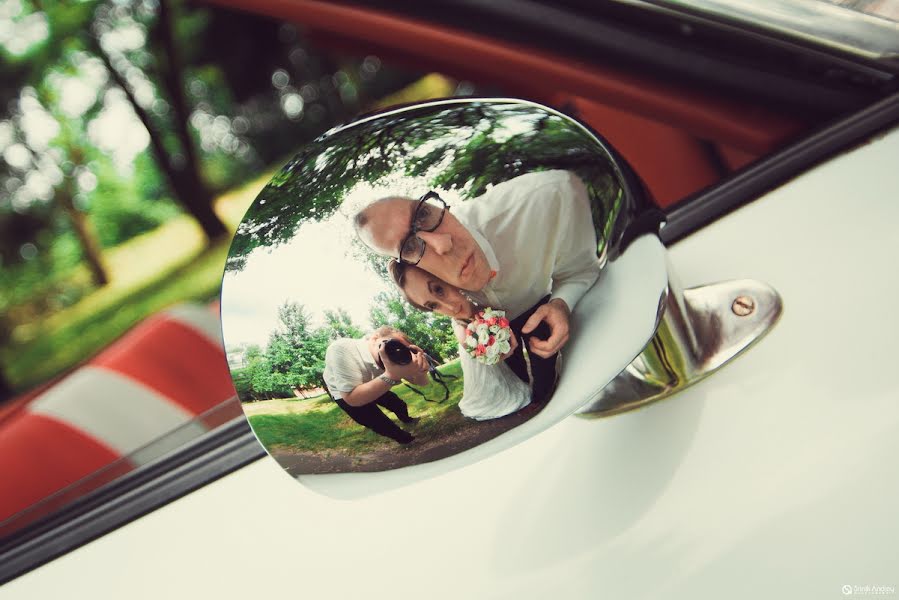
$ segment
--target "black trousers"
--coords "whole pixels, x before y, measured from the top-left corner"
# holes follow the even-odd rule
[[[550,336],[550,328],[545,322],[541,322],[530,334],[522,334],[521,328],[535,311],[542,305],[549,301],[551,296],[547,295],[527,311],[510,322],[510,327],[518,338],[519,344],[513,355],[506,359],[506,363],[515,374],[524,382],[529,382],[526,360],[524,356],[524,349],[531,337],[546,339]],[[532,385],[532,398],[535,403],[543,403],[548,401],[555,385],[557,354],[547,358],[540,357],[530,351],[528,355],[530,361],[533,378]]]
[[[362,406],[351,406],[342,399],[335,399],[336,403],[352,420],[382,436],[390,438],[399,443],[404,444],[414,440],[414,436],[404,430],[394,423],[378,406],[381,406],[391,411],[403,422],[413,422],[414,420],[410,417],[406,403],[390,390],[372,402]]]

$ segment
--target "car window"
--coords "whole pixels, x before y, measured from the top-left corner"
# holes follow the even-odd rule
[[[674,8],[687,8],[727,20],[736,20],[751,26],[778,31],[789,36],[843,49],[862,57],[880,61],[894,61],[899,53],[899,10],[894,4],[872,0],[819,0],[812,2],[800,3],[777,0],[742,2],[738,0],[695,0],[679,1],[675,0],[661,3]]]
[[[331,126],[380,107],[451,95],[519,96],[546,103],[582,120],[605,136],[634,167],[661,208],[684,207],[701,192],[730,179],[837,117],[864,105],[870,95],[841,106],[847,91],[841,86],[831,108],[809,111],[759,90],[757,97],[729,93],[717,84],[674,78],[632,62],[570,55],[528,43],[514,22],[493,38],[447,21],[341,5],[259,15],[211,5],[198,7],[172,3],[23,3],[5,3],[0,14],[5,97],[0,122],[0,281],[0,392],[6,400],[0,407],[0,477],[18,492],[6,498],[0,533],[8,537],[128,475],[159,463],[191,442],[244,418],[239,401],[258,401],[246,388],[234,390],[221,341],[216,302],[231,234],[260,188],[296,150]],[[279,390],[278,401],[302,399],[304,390]],[[228,357],[232,365],[244,363],[244,355]],[[741,65],[756,74],[765,69]]]
[[[105,484],[153,462],[178,447],[242,415],[222,347],[217,300],[231,233],[262,185],[298,147],[330,127],[378,104],[454,94],[461,82],[383,63],[375,53],[357,54],[317,48],[298,25],[216,8],[99,2],[79,9],[66,3],[5,3],[0,18],[11,35],[0,40],[6,99],[0,121],[0,281],[0,445],[4,447],[0,470],[10,489],[0,504],[0,521],[5,534]]]

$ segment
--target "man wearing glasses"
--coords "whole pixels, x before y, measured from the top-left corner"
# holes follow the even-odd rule
[[[356,231],[362,241],[376,252],[419,267],[468,293],[479,304],[505,310],[512,319],[512,328],[527,344],[533,370],[534,399],[538,402],[546,400],[554,384],[556,355],[568,340],[570,314],[576,303],[596,280],[601,269],[586,187],[577,175],[557,170],[525,174],[495,186],[483,195],[449,209],[439,195],[431,191],[418,200],[390,196],[374,202],[355,216]],[[509,365],[526,381],[527,376],[514,361]]]

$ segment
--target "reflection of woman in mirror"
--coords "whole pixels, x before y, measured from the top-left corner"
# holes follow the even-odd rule
[[[452,318],[454,332],[460,343],[460,361],[463,373],[463,396],[458,405],[464,416],[478,420],[494,419],[513,413],[527,406],[531,401],[531,390],[527,380],[526,369],[523,377],[515,373],[506,361],[516,354],[518,344],[514,334],[510,341],[513,348],[494,366],[475,361],[461,345],[466,336],[465,326],[478,312],[478,307],[459,291],[442,280],[419,268],[390,260],[388,270],[393,280],[405,296],[408,302],[420,310],[438,313]]]
[[[576,173],[563,170],[531,171],[497,184],[478,197],[449,207],[439,194],[430,191],[417,201],[410,197],[390,196],[376,200],[354,215],[354,225],[359,239],[375,252],[421,268],[460,289],[465,290],[482,303],[507,312],[520,345],[528,348],[535,402],[548,401],[556,382],[558,354],[570,337],[570,311],[598,278],[602,264],[597,253],[597,233],[593,225],[590,194],[584,181]],[[509,366],[520,376],[525,367],[523,355],[518,352]]]

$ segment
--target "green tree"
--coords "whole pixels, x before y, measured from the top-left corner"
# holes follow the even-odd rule
[[[347,338],[353,338],[355,339],[363,337],[364,333],[359,327],[354,324],[349,314],[343,308],[339,308],[335,311],[329,310],[325,310],[326,328],[330,339]]]
[[[12,138],[11,150],[0,163],[0,173],[13,197],[9,205],[0,207],[0,219],[21,222],[16,213],[48,218],[42,229],[54,229],[53,215],[63,216],[81,246],[81,253],[97,285],[105,285],[109,279],[94,229],[87,215],[76,203],[80,190],[79,183],[91,175],[85,148],[90,146],[85,133],[85,123],[98,113],[98,95],[82,95],[87,100],[77,110],[61,108],[59,84],[76,76],[82,71],[78,53],[64,51],[51,47],[19,58],[0,50],[0,73],[11,90],[5,91],[6,100],[0,107],[0,118]],[[59,26],[66,30],[70,25],[65,21]]]
[[[300,390],[316,387],[321,387],[330,396],[323,374],[325,366],[325,357],[327,349],[333,339],[329,327],[323,327],[312,332],[305,340],[298,359],[302,376]]]
[[[56,148],[60,150],[61,160],[59,166],[62,176],[60,184],[54,188],[54,200],[62,211],[68,218],[81,246],[84,258],[92,274],[95,284],[102,286],[109,282],[109,277],[95,229],[88,215],[76,205],[76,196],[80,191],[79,178],[89,175],[95,179],[95,176],[87,165],[85,147],[89,147],[84,130],[84,119],[65,118],[59,107],[58,91],[49,89],[45,81],[36,89],[40,102],[59,125],[60,132],[55,141]],[[97,112],[96,97],[92,103],[88,114]],[[36,154],[32,162],[36,166],[40,163]]]
[[[264,353],[265,360],[269,369],[270,387],[274,389],[294,389],[299,385],[297,369],[297,357],[300,349],[290,344],[288,337],[280,332],[273,332],[270,337]]]
[[[104,4],[98,6],[88,22],[86,32],[80,38],[86,50],[92,53],[102,61],[112,81],[125,95],[135,114],[144,126],[150,138],[150,148],[158,167],[164,174],[173,194],[196,220],[210,242],[228,234],[227,228],[212,208],[213,194],[202,178],[196,145],[190,126],[191,111],[186,97],[184,70],[181,53],[175,38],[173,13],[178,12],[169,0],[159,0],[154,10],[144,3],[133,5],[127,2],[114,7]],[[152,68],[136,69],[130,52],[109,42],[108,38],[123,22],[147,32],[150,44],[136,52],[140,60],[151,62]],[[155,114],[140,99],[132,81],[152,85],[155,94],[168,108],[161,111],[164,115]],[[147,73],[156,74],[155,80],[147,77]]]
[[[278,329],[271,334],[265,352],[266,357],[270,365],[274,379],[279,387],[291,389],[302,389],[306,384],[306,375],[303,371],[301,357],[304,345],[310,334],[309,318],[301,304],[288,301],[278,308],[279,320]]]
[[[271,336],[265,352],[276,387],[294,390],[301,393],[305,390],[314,387],[326,388],[323,376],[325,354],[335,332],[328,325],[316,329],[311,327],[309,317],[302,305],[296,302],[286,301],[279,309],[279,327]],[[353,325],[346,314],[332,313],[332,319],[342,330],[352,330]]]
[[[257,346],[254,345],[247,348],[245,356],[246,366],[242,369],[243,377],[245,377],[249,385],[250,393],[254,399],[268,399],[272,398],[278,388],[272,373],[272,368],[265,353]]]
[[[252,384],[250,374],[246,367],[231,369],[231,375],[233,383],[239,399],[242,403],[261,399],[253,395]]]
[[[185,98],[183,69],[173,31],[172,7],[164,0],[156,4],[123,2],[113,4],[95,0],[79,3],[44,0],[38,3],[26,1],[21,4],[21,18],[41,17],[46,25],[46,36],[30,50],[17,57],[3,51],[2,70],[6,84],[16,89],[27,84],[40,89],[54,70],[93,55],[101,62],[108,77],[97,91],[98,99],[107,87],[116,87],[122,92],[149,135],[151,151],[175,196],[198,222],[210,240],[227,234],[227,229],[212,209],[212,195],[200,176],[194,141],[189,129],[189,109]],[[115,35],[123,29],[130,30],[130,39],[151,38],[148,46],[121,43],[126,36]],[[155,106],[155,99],[168,108],[158,116],[147,106]],[[155,80],[148,77],[148,73],[156,75]]]
[[[397,115],[390,113],[333,131],[305,148],[266,186],[238,229],[228,261],[228,270],[242,269],[248,255],[258,247],[271,247],[291,240],[304,220],[323,220],[333,214],[349,191],[362,182],[377,184],[398,175],[423,178],[430,186],[458,191],[464,198],[477,197],[490,186],[528,172],[545,169],[566,169],[575,171],[585,181],[592,196],[595,224],[603,232],[622,209],[622,193],[614,166],[605,150],[583,129],[559,115],[527,105],[471,102],[462,105],[422,107]]]

